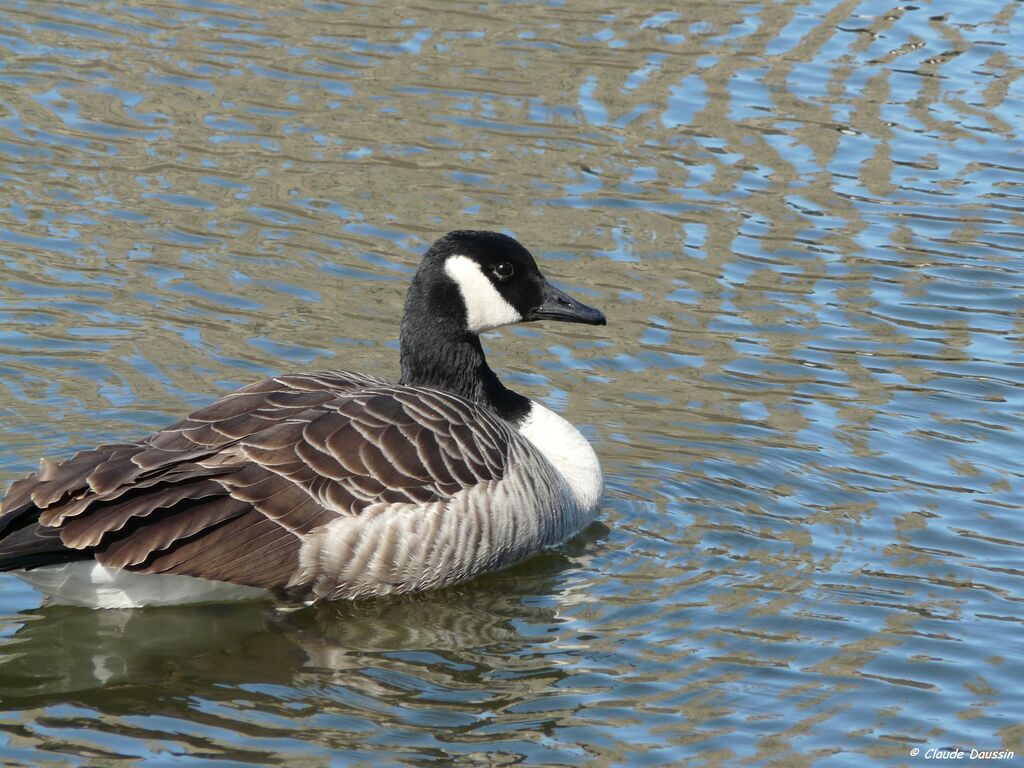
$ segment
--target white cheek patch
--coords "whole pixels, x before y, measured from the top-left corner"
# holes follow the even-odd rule
[[[474,333],[478,333],[522,321],[522,316],[496,289],[475,261],[463,255],[452,255],[445,262],[445,272],[458,286],[466,309],[468,330]]]

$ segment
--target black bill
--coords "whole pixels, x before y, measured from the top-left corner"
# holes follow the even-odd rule
[[[606,316],[600,310],[586,305],[550,284],[545,282],[543,290],[543,303],[531,313],[527,320],[553,320],[598,325],[606,325]]]

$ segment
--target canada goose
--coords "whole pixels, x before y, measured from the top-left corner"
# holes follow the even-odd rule
[[[14,482],[0,505],[0,571],[11,571],[61,602],[110,607],[213,601],[273,594],[309,601],[407,592],[449,585],[514,563],[581,530],[597,513],[603,484],[599,462],[591,446],[571,424],[544,407],[504,387],[486,362],[478,334],[511,323],[546,319],[604,325],[605,315],[553,287],[541,274],[530,252],[509,236],[485,231],[456,231],[441,238],[428,249],[408,291],[401,328],[401,378],[398,385],[370,375],[340,371],[281,375],[249,385],[138,442],[101,446],[57,464],[42,458],[38,473]]]

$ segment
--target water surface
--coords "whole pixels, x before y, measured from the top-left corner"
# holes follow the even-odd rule
[[[99,443],[137,437],[270,372],[341,367],[394,377],[402,292],[425,246],[451,228],[503,229],[526,243],[555,282],[607,311],[608,328],[525,326],[488,335],[488,357],[507,382],[580,424],[604,462],[609,492],[599,522],[561,549],[495,575],[435,594],[283,612],[268,604],[94,612],[47,606],[20,580],[0,575],[0,756],[6,764],[57,765],[916,765],[931,746],[1024,751],[1024,568],[1024,311],[1024,63],[1019,2],[763,2],[622,4],[387,4],[168,2],[0,2],[0,486],[35,468],[39,455],[60,458]]]

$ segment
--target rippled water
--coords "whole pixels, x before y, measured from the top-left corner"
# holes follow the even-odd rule
[[[488,337],[489,359],[510,383],[581,424],[604,462],[609,489],[601,521],[561,550],[447,592],[281,613],[269,605],[93,612],[47,606],[20,580],[0,575],[0,757],[5,764],[574,765],[917,765],[929,747],[1024,750],[1024,465],[1024,259],[1024,9],[1019,2],[734,2],[657,4],[415,4],[166,2],[2,2],[0,15],[0,486],[33,469],[40,454],[59,458],[101,442],[138,436],[271,371],[342,367],[395,376],[397,325],[404,287],[424,246],[450,228],[501,228],[521,238],[556,280],[607,311],[608,328],[522,327]]]

